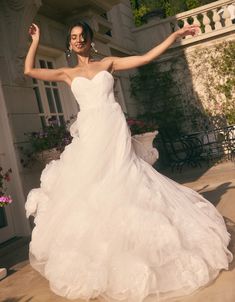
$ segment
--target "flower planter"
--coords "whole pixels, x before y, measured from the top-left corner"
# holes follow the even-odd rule
[[[50,161],[59,159],[60,157],[61,152],[56,149],[57,148],[53,148],[51,149],[42,151],[36,155],[36,159],[41,163],[45,165],[49,163]]]
[[[155,163],[159,156],[159,154],[157,149],[153,147],[153,141],[156,136],[158,133],[158,131],[154,131],[152,132],[148,132],[141,134],[133,135],[132,138],[132,144],[137,155],[141,158],[147,162],[151,165],[153,165]]]

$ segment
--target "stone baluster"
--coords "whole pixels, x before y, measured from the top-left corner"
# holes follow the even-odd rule
[[[212,32],[212,28],[210,24],[211,22],[209,18],[210,17],[208,17],[206,12],[204,12],[203,15],[203,23],[205,26],[205,33],[207,33]]]
[[[174,32],[180,29],[179,25],[178,24],[178,20],[174,20],[176,21],[171,22],[171,27],[173,32]],[[180,37],[176,39],[176,42],[178,42],[182,39]]]
[[[181,28],[179,26],[178,24],[178,20],[177,20],[173,22],[174,27],[174,31],[176,31]]]
[[[230,18],[230,14],[227,8],[227,6],[225,6],[223,7],[224,11],[222,16],[225,21],[225,27],[233,25],[232,24],[232,22]]]
[[[179,25],[178,24],[178,20],[175,20],[171,22],[170,25],[172,32],[175,32],[180,29]],[[178,38],[177,37],[176,42],[178,42],[182,39],[180,38]]]
[[[213,9],[212,12],[213,10],[213,20],[215,24],[215,30],[221,29],[222,27],[220,16],[218,13],[217,9]]]
[[[201,35],[202,33],[201,28],[201,24],[199,20],[198,21],[198,17],[199,16],[196,15],[192,16],[193,20],[193,24],[194,24],[199,26],[198,31],[198,35]]]

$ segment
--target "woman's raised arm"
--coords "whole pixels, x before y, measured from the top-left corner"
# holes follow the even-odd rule
[[[110,64],[111,63],[113,71],[118,70],[124,70],[138,67],[149,63],[158,57],[164,52],[175,42],[177,38],[183,37],[187,35],[194,35],[196,34],[198,30],[198,26],[196,25],[192,25],[190,26],[186,26],[180,29],[173,33],[160,44],[152,49],[146,53],[142,55],[131,56],[122,58],[116,57],[108,57],[102,60],[111,60]]]
[[[37,25],[36,24],[32,24],[29,29],[29,34],[30,34],[32,38],[32,42],[27,54],[25,61],[25,63],[24,74],[31,77],[41,80],[48,81],[62,81],[66,82],[69,81],[67,74],[64,72],[65,68],[55,69],[34,68],[36,52],[39,43],[40,31]]]

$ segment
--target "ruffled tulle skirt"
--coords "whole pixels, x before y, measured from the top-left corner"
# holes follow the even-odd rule
[[[233,258],[227,248],[230,238],[225,226],[223,219],[214,206],[193,190],[178,184],[159,173],[135,154],[132,146],[130,133],[120,106],[115,103],[79,112],[77,120],[71,127],[71,132],[74,138],[71,144],[67,146],[60,159],[49,163],[43,171],[41,177],[41,187],[30,191],[26,204],[27,216],[34,215],[36,225],[32,233],[32,240],[30,244],[30,264],[49,280],[51,289],[57,294],[72,299],[80,298],[88,300],[101,295],[108,301],[142,302],[147,295],[154,294],[157,301],[180,295],[188,294],[205,285],[216,277],[221,269],[228,269],[228,263]]]

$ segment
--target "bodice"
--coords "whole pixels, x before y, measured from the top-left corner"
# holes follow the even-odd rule
[[[114,80],[113,76],[108,71],[104,70],[99,72],[91,79],[80,76],[75,77],[72,81],[71,85],[71,89],[80,107],[80,110],[89,109],[115,103],[114,92],[113,90]]]

